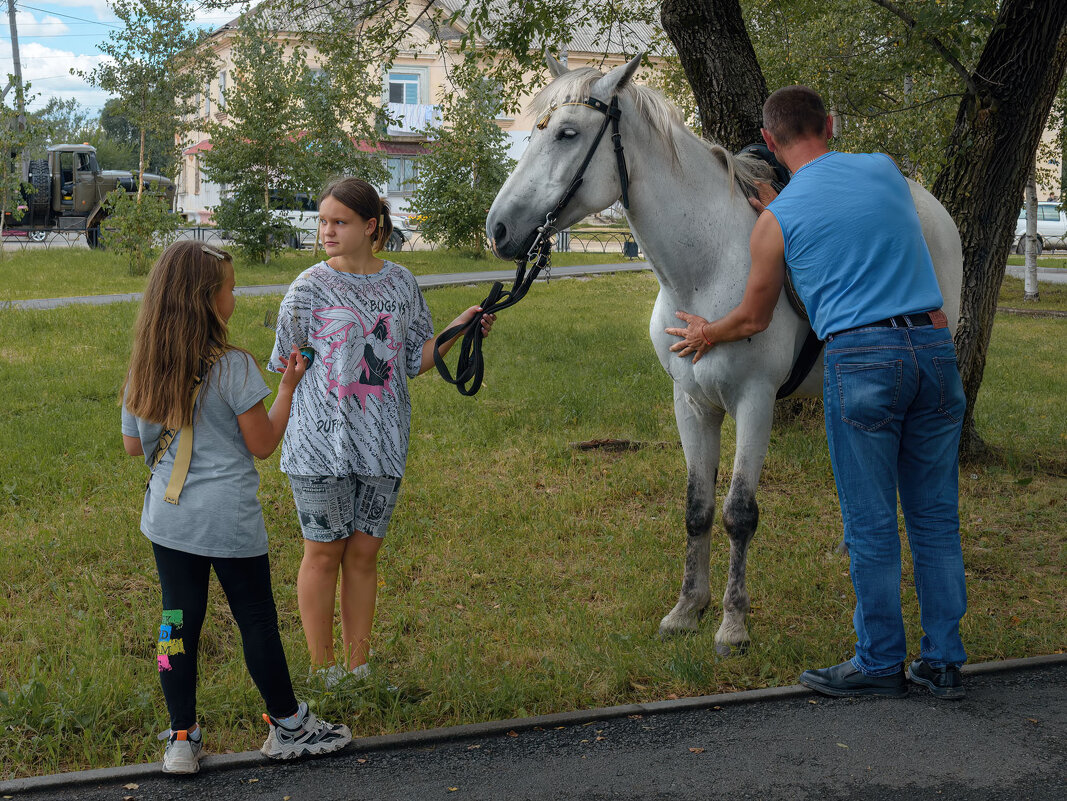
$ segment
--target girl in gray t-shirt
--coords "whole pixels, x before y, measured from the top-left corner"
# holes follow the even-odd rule
[[[400,265],[376,257],[393,231],[388,204],[369,183],[350,177],[328,185],[319,201],[320,234],[328,259],[304,271],[291,285],[280,307],[271,370],[285,370],[292,348],[315,351],[305,379],[295,390],[289,426],[282,446],[281,469],[288,474],[306,546],[298,580],[299,605],[312,665],[327,686],[366,672],[377,587],[377,557],[404,474],[410,432],[411,404],[407,381],[433,366],[433,328],[429,310],[413,275]],[[339,574],[344,663],[335,665],[333,624]],[[462,312],[449,327],[471,321],[481,309],[475,305]],[[495,316],[484,315],[481,329],[488,334]],[[456,338],[438,347],[443,355]]]
[[[168,247],[150,273],[140,313],[123,397],[122,434],[127,454],[144,457],[152,472],[145,494],[140,528],[152,544],[160,582],[163,608],[156,661],[171,723],[162,765],[165,773],[197,773],[203,743],[196,713],[196,675],[198,642],[207,607],[209,574],[213,567],[241,632],[247,668],[265,701],[269,734],[261,750],[269,758],[282,759],[337,750],[352,739],[348,727],[322,722],[295,698],[280,638],[270,580],[266,534],[257,493],[259,481],[252,455],[265,459],[273,452],[285,431],[294,390],[305,372],[306,362],[294,350],[269,413],[262,401],[270,393],[251,354],[229,344],[227,324],[235,306],[233,265],[229,253],[186,240]]]

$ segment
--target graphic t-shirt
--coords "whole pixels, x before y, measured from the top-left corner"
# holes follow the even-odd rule
[[[284,371],[279,355],[289,356],[292,345],[310,345],[317,355],[295,392],[287,431],[282,445],[281,470],[292,475],[321,476],[369,475],[403,477],[410,434],[411,404],[407,378],[418,375],[424,345],[433,335],[431,314],[413,275],[403,267],[387,260],[378,274],[366,275],[340,272],[322,261],[302,273],[291,285],[280,306],[270,370]]]
[[[245,444],[237,419],[271,393],[253,359],[243,351],[233,350],[224,354],[213,366],[198,397],[193,418],[193,447],[188,474],[177,505],[163,501],[182,434],[176,435],[152,475],[144,500],[140,528],[149,540],[168,548],[198,555],[237,558],[259,556],[267,552],[267,535],[257,492],[260,479],[251,454]],[[122,433],[141,440],[146,463],[150,465],[163,427],[135,416],[122,406]]]

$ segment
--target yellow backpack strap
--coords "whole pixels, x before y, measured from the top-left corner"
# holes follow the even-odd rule
[[[190,421],[178,433],[171,429],[166,429],[162,432],[153,458],[152,471],[156,468],[177,434],[178,438],[178,448],[163,501],[177,505],[190,467],[193,442],[193,425]],[[192,394],[192,406],[194,414],[196,401],[209,371],[221,356],[221,352],[212,352],[205,362],[205,366],[194,382]]]

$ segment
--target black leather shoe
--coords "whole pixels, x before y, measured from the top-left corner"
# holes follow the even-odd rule
[[[869,676],[856,669],[849,660],[845,662],[828,668],[804,671],[798,679],[801,684],[821,694],[838,697],[874,695],[898,698],[907,695],[907,685],[903,667],[895,673],[887,676]]]
[[[927,688],[935,697],[958,700],[965,696],[960,670],[958,666],[948,665],[942,668],[935,668],[931,666],[924,660],[915,660],[910,666],[908,673],[912,681]]]

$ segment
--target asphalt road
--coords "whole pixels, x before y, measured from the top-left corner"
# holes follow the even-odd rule
[[[689,799],[789,799],[793,801],[906,801],[910,799],[1045,801],[1067,800],[1067,658],[1036,668],[967,673],[967,697],[959,702],[938,701],[917,687],[904,699],[826,699],[797,687],[769,694],[770,698],[734,704],[727,700],[705,709],[636,715],[561,726],[550,725],[477,737],[441,738],[437,742],[370,750],[358,741],[339,755],[289,764],[252,762],[236,768],[212,769],[210,759],[201,775],[183,779],[153,775],[23,793],[3,787],[5,797],[67,801],[261,800],[296,801],[475,799],[493,800],[626,799],[685,801]]]
[[[1053,283],[1060,284],[1067,283],[1067,270],[1058,268],[1044,268],[1038,267],[1038,283]],[[1006,268],[1006,274],[1020,279],[1024,278],[1024,266],[1008,265]]]

